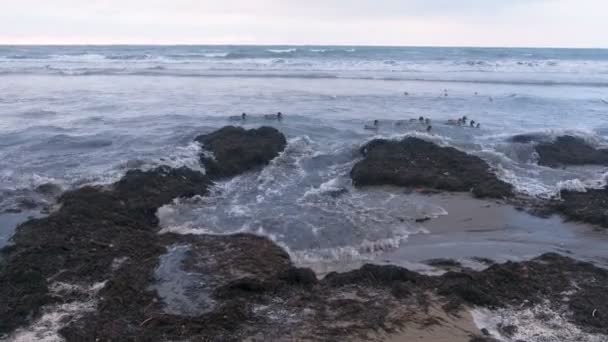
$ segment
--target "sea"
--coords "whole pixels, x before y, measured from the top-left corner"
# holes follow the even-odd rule
[[[16,225],[29,217],[43,215],[42,208],[52,205],[52,199],[36,190],[40,185],[53,184],[67,190],[86,185],[105,185],[116,181],[130,169],[150,169],[160,165],[184,166],[204,171],[197,160],[202,148],[193,142],[194,137],[229,124],[251,128],[269,124],[287,134],[287,150],[263,170],[218,183],[209,197],[175,201],[157,211],[163,232],[210,234],[252,233],[267,236],[288,250],[296,262],[308,265],[339,261],[366,260],[406,246],[412,236],[430,232],[415,219],[448,215],[447,209],[396,188],[354,189],[348,172],[361,157],[358,149],[370,139],[413,136],[460,149],[486,159],[500,178],[514,185],[519,194],[541,198],[555,198],[563,188],[582,190],[606,185],[607,167],[574,167],[555,169],[539,166],[532,145],[508,143],[508,138],[518,133],[533,133],[550,137],[566,134],[582,137],[595,146],[608,146],[608,50],[574,49],[452,48],[332,46],[0,46],[0,213],[0,246],[8,244]],[[481,124],[479,128],[451,126],[445,122],[464,116]],[[546,245],[557,248],[561,245],[546,231]],[[283,113],[283,121],[264,119],[264,114]],[[431,119],[431,131],[416,121],[420,116]],[[247,112],[245,122],[229,119]],[[378,130],[364,128],[378,119]]]

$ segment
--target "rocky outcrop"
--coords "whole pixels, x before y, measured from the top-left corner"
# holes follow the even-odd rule
[[[481,272],[465,269],[431,277],[392,265],[367,265],[350,272],[330,274],[319,280],[312,270],[295,267],[285,251],[267,238],[246,234],[223,236],[159,234],[156,209],[176,198],[206,194],[211,182],[205,175],[192,170],[162,167],[151,171],[130,171],[118,182],[108,187],[86,187],[65,193],[59,199],[61,207],[48,217],[27,222],[18,227],[12,245],[2,250],[0,273],[0,337],[40,317],[43,310],[61,309],[67,304],[88,303],[85,310],[64,315],[60,333],[68,342],[93,340],[106,341],[202,340],[210,341],[275,340],[331,341],[340,340],[367,340],[373,332],[393,333],[409,324],[426,327],[442,324],[441,318],[434,317],[430,305],[456,315],[465,306],[525,308],[536,305],[548,305],[584,331],[608,334],[608,271],[555,254],[547,254],[527,262],[496,264]],[[416,167],[430,166],[436,174],[441,167],[457,168],[460,177],[465,171],[450,163],[471,162],[480,179],[492,181],[486,164],[461,152],[413,141],[419,148],[408,161]],[[379,165],[412,146],[399,146],[375,151],[387,156],[376,161]],[[435,158],[457,154],[457,158],[444,161]],[[442,260],[441,265],[455,265],[448,260]],[[426,160],[418,151],[430,153]],[[237,169],[247,171],[241,164]]]
[[[77,284],[109,281],[109,288],[117,282],[111,266],[118,259],[124,259],[133,272],[123,275],[129,278],[128,287],[137,288],[145,293],[149,274],[156,263],[157,256],[163,253],[164,249],[156,236],[157,226],[156,209],[176,198],[205,194],[210,183],[203,174],[187,169],[173,169],[162,167],[148,172],[131,171],[121,180],[109,189],[98,187],[86,187],[63,194],[59,199],[60,209],[45,218],[28,221],[17,228],[12,245],[2,250],[2,258],[5,262],[0,272],[0,334],[13,330],[39,314],[42,306],[64,301],[58,294],[51,291],[51,285],[59,283]],[[127,299],[132,290],[120,295]]]
[[[415,138],[407,138],[401,141],[375,140],[364,146],[361,150],[365,158],[354,166],[351,172],[352,181],[356,186],[379,185],[394,185],[408,187],[422,187],[448,191],[470,191],[477,197],[501,198],[513,196],[512,186],[498,179],[492,172],[489,165],[481,159],[463,152],[451,147],[441,147],[433,143]]]
[[[563,190],[560,194],[561,200],[555,201],[552,207],[558,212],[571,220],[589,223],[603,227],[608,229],[608,187],[601,189],[588,189],[584,192]]]
[[[227,126],[213,133],[199,136],[195,140],[201,144],[205,150],[211,153],[211,155],[205,153],[201,155],[201,161],[205,167],[207,175],[212,178],[217,179],[231,177],[244,172],[267,165],[273,159],[279,155],[285,148],[287,143],[284,135],[274,128],[268,127],[263,127],[256,129],[246,130],[241,127]]]
[[[598,149],[592,146],[581,138],[566,135],[558,137],[552,141],[545,139],[541,136],[533,135],[519,135],[511,138],[511,141],[517,143],[537,143],[535,149],[539,157],[538,161],[539,165],[551,167],[558,167],[570,165],[608,165],[608,149]]]

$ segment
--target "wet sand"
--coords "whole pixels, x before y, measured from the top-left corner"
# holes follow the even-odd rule
[[[385,342],[408,342],[413,341],[436,342],[469,342],[472,336],[476,336],[481,334],[480,330],[476,326],[472,315],[468,309],[460,312],[458,316],[448,314],[439,306],[435,304],[431,304],[427,313],[420,312],[397,333],[377,336]],[[434,321],[438,324],[429,325]]]
[[[383,255],[377,260],[407,267],[414,263],[437,258],[446,258],[464,261],[465,266],[475,266],[472,258],[486,258],[499,262],[510,260],[526,260],[546,252],[556,252],[599,265],[608,267],[608,251],[605,247],[608,242],[608,232],[586,224],[566,222],[558,215],[548,218],[536,217],[514,207],[499,201],[476,200],[467,194],[445,193],[432,195],[412,194],[412,200],[437,205],[448,211],[446,215],[421,223],[424,228],[428,230],[428,234],[414,234],[396,250]]]

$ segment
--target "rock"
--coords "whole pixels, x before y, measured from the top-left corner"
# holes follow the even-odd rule
[[[518,331],[519,330],[517,326],[511,325],[505,325],[499,324],[497,327],[498,330],[500,334],[506,337],[510,338],[514,336]]]
[[[554,202],[553,208],[558,212],[571,220],[589,223],[603,227],[608,229],[608,187],[601,189],[588,189],[584,192],[571,191],[567,190],[562,190],[560,194],[561,200]]]
[[[432,259],[424,261],[424,263],[430,266],[436,267],[439,268],[462,268],[462,264],[459,262],[452,259],[438,258],[436,259]]]
[[[288,283],[288,284],[304,286],[305,287],[311,287],[318,283],[318,281],[315,272],[310,269],[304,268],[299,268],[293,267],[284,272],[280,277],[280,279]]]
[[[451,147],[441,147],[433,143],[411,137],[400,141],[374,140],[363,147],[362,152],[365,158],[354,166],[351,172],[351,177],[355,186],[382,185],[394,185],[408,187],[425,187],[448,191],[471,191],[477,197],[503,198],[513,196],[512,186],[500,180],[492,173],[489,165],[480,158],[470,155]]]
[[[344,273],[339,273],[333,272],[328,274],[324,279],[325,282],[337,287],[352,284],[366,284],[391,285],[395,282],[410,282],[415,283],[424,281],[425,277],[421,275],[403,268],[391,265],[377,265],[367,264],[360,268],[360,269]]]
[[[540,142],[535,148],[539,156],[539,165],[551,167],[558,167],[568,165],[608,165],[608,149],[596,149],[580,138],[569,136],[561,136],[552,142]]]
[[[241,127],[228,126],[209,134],[199,136],[195,140],[201,144],[205,150],[212,153],[212,157],[206,154],[201,154],[201,161],[205,167],[207,175],[213,179],[219,179],[229,177],[267,165],[270,161],[278,156],[285,148],[287,143],[284,135],[274,128],[268,127],[263,127],[256,129],[246,130]]]
[[[51,183],[45,183],[36,187],[36,192],[46,196],[55,197],[59,195],[63,192],[63,189],[58,185]]]
[[[131,171],[110,190],[94,187],[86,187],[65,193],[59,199],[61,208],[47,217],[28,221],[17,228],[13,240],[14,244],[0,251],[7,264],[0,270],[0,335],[12,330],[38,315],[42,306],[60,300],[57,295],[49,292],[49,287],[55,280],[71,284],[94,283],[109,280],[104,290],[114,295],[107,300],[131,304],[145,295],[149,277],[160,254],[164,251],[157,236],[156,208],[171,202],[174,198],[205,194],[210,183],[203,174],[187,169],[171,169],[162,167],[151,171]],[[131,259],[121,276],[113,276],[112,267],[113,259],[125,256]]]

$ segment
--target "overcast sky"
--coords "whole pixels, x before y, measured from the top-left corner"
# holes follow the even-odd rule
[[[331,44],[354,45],[483,46],[608,47],[608,0],[0,0],[0,44],[206,44]]]

